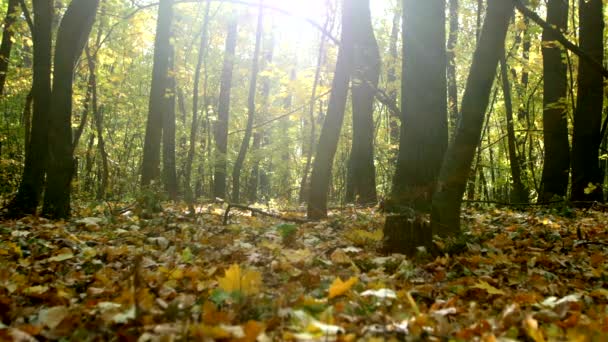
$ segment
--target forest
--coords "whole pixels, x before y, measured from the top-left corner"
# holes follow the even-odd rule
[[[606,341],[608,332],[608,209],[604,187],[608,178],[608,113],[604,80],[608,76],[605,22],[608,16],[602,0],[0,0],[0,111],[0,341],[242,341]]]

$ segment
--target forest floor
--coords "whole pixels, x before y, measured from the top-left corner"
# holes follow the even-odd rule
[[[166,206],[164,212],[145,219],[130,211],[116,216],[102,214],[106,207],[76,209],[75,217],[68,222],[53,222],[33,217],[0,223],[0,340],[28,341],[43,340],[112,340],[145,341],[196,340],[207,341],[474,341],[608,341],[608,215],[602,212],[541,209],[519,212],[502,209],[466,209],[463,214],[464,237],[455,243],[436,241],[445,254],[437,258],[421,255],[413,259],[379,253],[384,217],[374,209],[347,209],[333,213],[328,220],[297,225],[232,209],[228,225],[223,224],[225,206],[207,205],[194,217],[186,216],[184,207]]]

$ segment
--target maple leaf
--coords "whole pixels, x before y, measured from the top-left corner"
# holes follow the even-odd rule
[[[334,280],[329,289],[329,293],[328,297],[329,299],[342,295],[352,288],[358,281],[358,278],[354,277],[352,277],[346,281],[342,281],[340,277],[339,277]]]
[[[242,271],[239,265],[233,264],[225,273],[224,277],[218,278],[219,287],[226,292],[234,292],[238,291],[245,295],[251,295],[259,293],[261,284],[261,273],[253,270],[246,270]]]

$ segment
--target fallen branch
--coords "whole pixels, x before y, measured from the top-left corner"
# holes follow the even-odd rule
[[[259,209],[244,205],[238,204],[229,204],[224,213],[223,226],[228,224],[229,215],[231,208],[235,208],[249,211],[253,213],[285,221],[293,222],[298,223],[305,223],[309,221],[301,218],[291,217],[285,217],[281,215],[272,213]]]

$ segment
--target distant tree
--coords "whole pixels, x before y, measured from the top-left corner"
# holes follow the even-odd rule
[[[166,106],[166,98],[169,88],[169,83],[168,74],[170,66],[170,48],[171,26],[173,14],[173,0],[159,0],[158,17],[154,47],[152,79],[149,102],[148,114],[144,144],[143,158],[141,170],[141,183],[143,187],[149,186],[151,182],[160,180],[160,155],[162,134],[163,118],[163,111]]]
[[[443,158],[448,142],[447,111],[446,54],[445,0],[403,0],[403,59],[402,82],[402,122],[399,153],[391,197],[391,206],[403,207],[407,206],[422,211],[430,211],[431,200]]]
[[[353,129],[352,146],[349,164],[349,174],[346,201],[364,204],[375,203],[377,199],[376,190],[374,158],[374,123],[373,119],[375,95],[379,80],[381,63],[380,56],[372,25],[369,0],[356,1],[355,14],[358,21],[354,29],[354,49],[352,79],[352,110],[353,118],[352,123]]]
[[[49,110],[51,99],[52,26],[53,20],[53,0],[33,1],[34,28],[33,35],[33,81],[32,88],[33,110],[29,143],[26,147],[26,158],[20,185],[17,193],[8,206],[8,215],[15,218],[36,213],[36,209],[40,201],[43,189],[48,149]]]
[[[257,80],[259,69],[259,59],[261,48],[261,44],[263,32],[263,13],[264,9],[263,4],[263,0],[260,0],[257,28],[256,32],[255,47],[252,61],[250,82],[249,86],[247,123],[242,143],[236,160],[234,166],[232,176],[232,201],[236,203],[240,202],[240,180],[241,172],[249,146],[252,134],[254,119],[255,119],[256,105],[255,101],[257,85]]]
[[[327,216],[327,201],[332,165],[337,148],[341,128],[343,121],[347,98],[349,82],[353,67],[354,43],[354,31],[359,19],[356,15],[356,8],[363,0],[344,0],[342,11],[342,26],[341,41],[336,64],[327,113],[320,135],[313,165],[307,211],[308,219],[319,219]]]
[[[176,83],[174,73],[174,63],[175,57],[173,45],[169,45],[169,70],[167,76],[167,88],[165,97],[163,102],[162,115],[162,122],[163,126],[162,131],[162,152],[163,161],[162,176],[165,190],[171,200],[176,200],[178,191],[176,167],[175,137],[176,135],[176,116],[175,112],[176,104]]]
[[[192,120],[190,133],[189,146],[185,169],[185,188],[186,200],[192,208],[194,199],[191,182],[192,166],[194,159],[198,132],[199,120],[199,115],[200,81],[203,64],[207,52],[208,36],[208,29],[210,9],[210,1],[207,1],[206,3],[201,31],[201,36],[199,46],[197,61],[195,69],[193,86],[192,101]],[[183,107],[183,101],[180,101],[180,102]],[[185,116],[185,107],[183,110]],[[177,94],[181,94],[179,90]]]
[[[457,234],[460,230],[460,207],[468,178],[470,174],[472,161],[480,138],[486,109],[500,58],[504,55],[504,44],[514,6],[511,1],[497,0],[488,0],[488,6],[486,18],[482,27],[478,45],[473,56],[473,59],[461,105],[461,116],[454,140],[446,154],[442,165],[437,187],[433,198],[431,220],[433,234],[438,234],[443,236]]]
[[[42,215],[54,219],[63,219],[70,216],[70,203],[71,183],[74,172],[74,164],[72,144],[72,131],[71,124],[73,75],[77,60],[82,54],[95,19],[99,0],[73,0],[68,7],[60,24],[57,36],[54,58],[52,97],[50,105],[48,145],[49,152],[47,178]]]
[[[458,93],[457,78],[456,49],[458,42],[460,28],[459,27],[459,0],[449,0],[449,31],[447,45],[447,77],[448,99],[448,109],[450,122],[452,131],[456,128],[458,117]]]
[[[567,80],[567,65],[562,56],[563,50],[557,42],[555,35],[551,30],[544,30],[542,39],[543,69],[543,123],[544,163],[541,184],[541,192],[539,196],[539,201],[544,202],[549,201],[555,196],[562,197],[566,196],[568,183],[570,160],[568,133],[567,110],[566,102],[568,89]],[[565,33],[568,23],[568,4],[562,0],[549,0],[547,6],[547,23]]]
[[[4,95],[4,88],[9,65],[10,57],[13,43],[14,29],[13,25],[15,22],[19,13],[19,0],[8,0],[7,12],[5,17],[1,44],[0,45],[0,96]]]
[[[578,70],[578,85],[576,107],[574,118],[572,157],[572,192],[571,197],[573,201],[603,201],[602,176],[599,164],[599,149],[601,141],[600,135],[604,94],[603,77],[586,59],[580,59]],[[579,31],[580,49],[587,52],[591,57],[601,64],[604,56],[603,35],[604,31],[603,0],[579,0]]]
[[[214,197],[226,199],[227,152],[228,132],[228,126],[230,115],[230,100],[235,54],[237,39],[237,23],[236,19],[232,19],[228,25],[228,30],[224,58],[224,62],[221,75],[218,111],[218,119],[215,125],[215,140],[216,146],[214,183],[214,187],[213,191]]]

